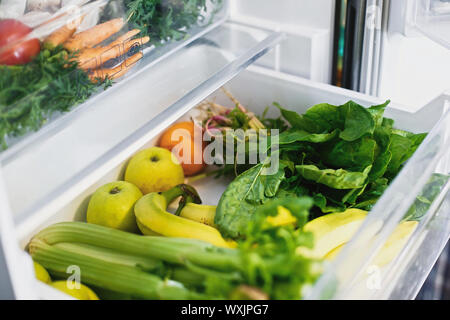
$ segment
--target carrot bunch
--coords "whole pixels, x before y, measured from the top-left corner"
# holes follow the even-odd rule
[[[105,62],[125,55],[132,47],[142,45],[146,43],[151,39],[148,36],[135,39],[131,39],[141,31],[136,29],[130,31],[120,36],[115,40],[108,44],[100,47],[99,44],[118,32],[123,28],[124,22],[123,18],[117,18],[95,26],[82,32],[75,33],[82,20],[80,19],[64,26],[50,34],[44,41],[44,46],[53,47],[61,45],[70,52],[77,52],[75,59],[81,69],[88,71],[90,77],[93,82],[100,80],[111,79],[116,79],[124,75],[130,68],[133,64],[142,58],[142,53],[138,52],[124,60],[121,64],[113,68],[104,67]]]

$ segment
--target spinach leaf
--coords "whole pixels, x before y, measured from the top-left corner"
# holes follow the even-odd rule
[[[359,171],[370,165],[374,162],[376,146],[377,146],[376,141],[366,136],[357,140],[350,142],[342,140],[336,143],[332,142],[328,144],[322,149],[321,154],[324,163],[333,168],[345,168],[354,171]]]
[[[215,218],[215,223],[224,236],[229,237],[236,238],[243,234],[247,225],[250,221],[258,206],[266,202],[267,200],[275,197],[282,181],[285,179],[285,170],[290,164],[286,162],[280,161],[278,170],[274,173],[268,174],[270,164],[269,162],[270,158],[264,162],[256,165],[238,176],[230,183],[220,199],[217,208]]]
[[[282,145],[289,144],[297,142],[302,142],[321,143],[326,142],[331,140],[337,136],[340,130],[335,130],[330,133],[318,134],[310,133],[306,131],[299,129],[292,128],[282,132],[279,136],[279,144]]]
[[[361,194],[358,198],[358,203],[353,207],[365,210],[370,211],[378,199],[388,187],[388,179],[384,178],[380,178],[370,183],[369,183],[364,193]]]
[[[344,125],[345,129],[339,134],[340,138],[346,141],[354,141],[360,138],[366,134],[372,134],[375,128],[375,120],[371,113],[367,109],[356,103],[352,101],[349,101],[341,107],[342,111],[344,114],[345,123]]]
[[[280,112],[283,117],[292,127],[297,128],[301,128],[302,121],[302,117],[297,112],[288,110],[283,108],[279,103],[273,101],[273,105],[277,107],[280,111]]]
[[[425,133],[421,134],[414,134],[403,131],[396,130],[391,136],[391,144],[389,149],[392,154],[392,158],[385,173],[389,176],[391,180],[400,170],[405,161],[409,159],[416,150],[420,144],[424,139],[427,135]]]
[[[428,182],[415,200],[413,204],[406,214],[405,219],[419,221],[427,212],[430,206],[449,180],[450,176],[448,175],[434,173]]]
[[[383,117],[385,109],[390,102],[390,100],[388,100],[384,103],[379,105],[371,106],[371,107],[367,109],[371,114],[374,119],[376,123],[376,126],[382,126],[384,118]]]
[[[350,189],[359,188],[363,187],[367,179],[369,173],[371,169],[371,166],[366,167],[363,172],[353,172],[342,169],[335,170],[333,169],[320,169],[313,165],[297,165],[296,168],[300,175],[305,179],[314,181],[318,183],[323,184],[331,188],[338,189]]]

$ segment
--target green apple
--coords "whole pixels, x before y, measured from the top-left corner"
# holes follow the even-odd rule
[[[126,169],[124,180],[132,183],[138,187],[145,194],[152,192],[166,191],[179,184],[184,183],[184,175],[182,167],[174,155],[169,150],[158,147],[152,147],[139,152],[132,157]]]
[[[142,197],[142,193],[134,184],[123,181],[116,181],[102,186],[95,191],[90,200],[87,211],[87,222],[105,226],[125,231],[134,232],[138,232],[138,230],[134,213],[134,205],[138,199]]]

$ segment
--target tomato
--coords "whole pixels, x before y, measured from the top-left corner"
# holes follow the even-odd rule
[[[32,30],[31,28],[19,21],[12,19],[0,20],[0,64],[13,65],[29,63],[40,51],[40,43],[38,39],[33,39],[22,41],[21,40],[29,34]]]

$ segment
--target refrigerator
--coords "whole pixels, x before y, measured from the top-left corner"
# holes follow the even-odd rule
[[[156,145],[162,132],[173,123],[192,117],[194,108],[205,99],[224,105],[231,104],[221,88],[225,88],[257,115],[274,101],[300,113],[322,102],[339,105],[352,100],[364,106],[376,105],[392,99],[384,115],[395,120],[396,129],[430,133],[386,191],[351,239],[304,296],[305,299],[414,299],[428,276],[450,237],[450,182],[440,186],[425,215],[393,261],[382,268],[372,268],[371,263],[417,198],[426,192],[432,174],[450,174],[450,2],[446,0],[365,0],[361,1],[317,0],[208,0],[204,1],[179,1],[187,6],[173,7],[169,10],[188,10],[187,3],[197,3],[195,20],[169,34],[164,34],[162,29],[149,29],[150,41],[144,37],[122,39],[131,49],[112,58],[104,51],[85,61],[97,76],[117,77],[113,82],[86,95],[82,92],[62,109],[50,112],[53,100],[46,101],[49,93],[44,90],[57,90],[59,82],[54,81],[8,106],[7,111],[19,110],[23,105],[32,114],[32,100],[45,91],[40,103],[48,110],[32,126],[25,122],[12,130],[3,132],[0,173],[0,297],[8,299],[70,299],[70,297],[35,279],[31,258],[25,249],[32,236],[50,224],[65,221],[84,221],[90,196],[101,184],[122,179],[129,158],[140,150]],[[55,1],[48,1],[48,6],[34,8],[31,1],[4,1],[0,1],[0,19],[17,19],[32,29],[31,33],[20,40],[24,42],[32,38],[44,39],[52,32],[82,17],[77,33],[89,30],[105,20],[122,19],[123,26],[118,35],[133,30],[137,11],[132,15],[131,1]],[[206,204],[216,205],[229,182],[210,178],[192,183]],[[160,3],[162,12],[178,1],[153,1]],[[104,74],[94,72],[101,63]],[[278,111],[271,107],[268,115],[276,115]]]

